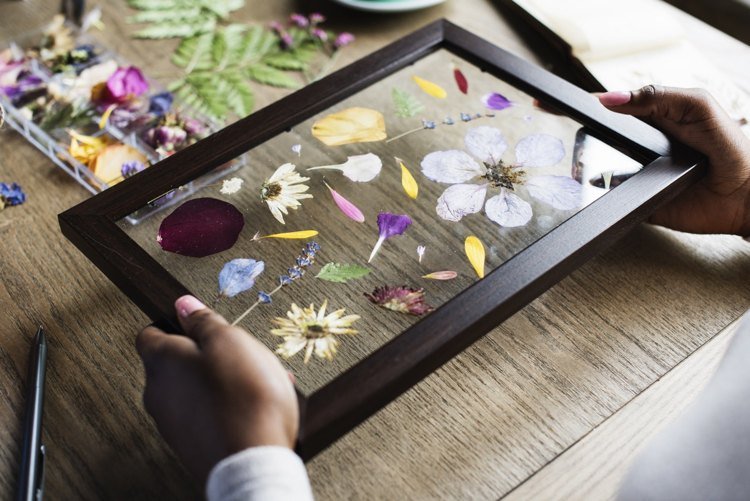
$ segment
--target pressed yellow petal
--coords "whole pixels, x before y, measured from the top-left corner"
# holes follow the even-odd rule
[[[300,231],[288,232],[269,235],[258,237],[261,239],[266,238],[289,239],[305,239],[314,237],[318,235],[318,231],[314,230],[302,230]]]
[[[408,169],[404,164],[403,161],[397,158],[401,168],[402,178],[402,185],[404,190],[409,197],[413,199],[416,199],[418,195],[418,185],[415,179],[412,175]]]
[[[485,251],[482,243],[476,236],[468,236],[465,241],[465,252],[471,264],[479,277],[480,278],[484,278],[485,256]]]
[[[383,115],[379,111],[367,108],[353,107],[328,115],[314,123],[312,127],[312,135],[328,146],[335,146],[353,143],[380,141],[386,139],[385,123]]]
[[[136,161],[145,165],[148,161],[144,154],[129,145],[121,144],[113,144],[105,147],[101,152],[97,154],[90,166],[96,176],[102,181],[111,186],[123,180],[122,171],[122,165],[131,161]]]
[[[423,92],[433,97],[440,99],[445,99],[447,96],[447,92],[443,88],[436,84],[430,81],[421,78],[417,76],[413,76],[413,79]]]

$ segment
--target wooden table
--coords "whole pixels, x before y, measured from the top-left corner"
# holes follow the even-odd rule
[[[397,499],[454,498],[495,499],[507,494],[518,499],[611,497],[639,445],[687,403],[716,362],[730,334],[723,329],[750,306],[750,246],[736,237],[685,235],[643,225],[575,273],[309,463],[307,468],[319,499]],[[0,348],[0,498],[10,499],[17,475],[28,351],[35,326],[41,322],[49,328],[50,352],[44,431],[48,451],[47,490],[50,499],[147,499],[200,498],[201,492],[162,441],[140,402],[144,375],[133,345],[134,336],[148,320],[59,233],[56,214],[86,198],[84,190],[17,134],[6,129],[0,132],[0,181],[18,181],[30,195],[25,205],[0,212],[0,308],[4,312]],[[445,17],[528,59],[540,61],[491,2],[479,0],[454,0],[434,9],[393,17],[356,13],[321,2],[308,7],[331,15],[331,28],[354,31],[359,40],[339,62],[343,65],[436,18]],[[103,3],[107,42],[150,74],[164,74],[174,42],[130,42],[124,2]],[[695,42],[735,79],[750,81],[750,67],[735,62],[749,59],[749,48],[687,18]],[[13,38],[45,22],[54,12],[54,6],[40,0],[0,3],[0,35]],[[237,19],[267,22],[302,6],[292,1],[249,1]],[[283,92],[266,88],[257,94],[259,106],[281,97]]]

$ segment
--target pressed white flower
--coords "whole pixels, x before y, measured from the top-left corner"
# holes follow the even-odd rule
[[[422,245],[418,245],[416,250],[417,252],[418,258],[418,262],[421,263],[426,249],[426,247]]]
[[[460,221],[465,215],[479,212],[483,207],[488,218],[501,226],[510,227],[522,226],[528,223],[532,216],[532,206],[517,194],[518,187],[523,187],[529,196],[558,210],[571,210],[579,207],[581,200],[581,185],[569,176],[549,175],[533,175],[534,169],[556,165],[563,159],[565,152],[561,139],[545,134],[532,134],[521,139],[515,146],[515,163],[506,163],[501,159],[508,145],[499,129],[482,125],[467,131],[464,140],[466,148],[471,154],[458,150],[437,151],[427,154],[421,162],[422,172],[429,179],[450,185],[438,199],[436,209],[438,216],[449,221]],[[499,194],[492,196],[484,202],[490,189],[499,190]],[[479,183],[470,183],[476,179]]]
[[[244,181],[243,179],[236,177],[226,180],[222,181],[222,186],[219,192],[226,195],[234,194],[240,190]]]
[[[305,350],[304,363],[308,362],[313,353],[320,358],[331,360],[336,353],[339,342],[335,337],[341,335],[353,335],[358,332],[350,326],[361,317],[355,314],[345,315],[345,308],[340,309],[326,315],[327,301],[326,299],[317,313],[313,304],[303,309],[293,303],[285,318],[277,317],[271,322],[279,328],[270,330],[272,334],[283,338],[284,342],[278,346],[276,352],[285,358],[290,358],[300,351]]]
[[[304,193],[309,190],[309,186],[302,184],[310,178],[303,177],[295,170],[296,166],[290,163],[286,163],[278,168],[269,179],[264,182],[261,188],[261,201],[267,204],[273,216],[280,222],[285,225],[283,215],[288,214],[288,209],[297,209],[301,204],[300,200],[310,198],[314,198],[312,194]]]

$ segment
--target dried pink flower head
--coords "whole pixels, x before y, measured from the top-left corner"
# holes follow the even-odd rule
[[[313,28],[310,33],[312,37],[317,39],[321,41],[322,42],[326,42],[328,39],[328,35],[326,31],[320,28]]]
[[[280,36],[281,45],[283,49],[289,49],[293,48],[294,44],[294,40],[292,36],[287,32],[282,32],[278,35]]]
[[[309,16],[309,20],[312,25],[316,25],[325,22],[326,18],[320,13],[314,12],[316,13],[311,13]]]
[[[310,23],[307,17],[301,14],[297,13],[292,13],[289,18],[289,23],[298,27],[303,28],[307,27]]]
[[[352,43],[355,39],[354,35],[348,32],[343,32],[338,35],[334,41],[334,46],[337,50]]]
[[[433,311],[433,308],[425,302],[424,293],[424,289],[420,288],[418,289],[405,286],[385,286],[378,287],[370,294],[363,294],[373,303],[384,308],[394,311],[419,316]]]

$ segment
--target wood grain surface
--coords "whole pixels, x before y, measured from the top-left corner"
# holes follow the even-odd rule
[[[568,476],[582,464],[597,465],[597,457],[560,455],[709,340],[750,305],[750,248],[737,237],[689,236],[643,225],[578,271],[312,461],[307,468],[319,499],[399,499],[456,498],[497,499],[549,463]],[[0,498],[10,498],[15,486],[28,351],[36,323],[44,323],[49,332],[50,354],[44,432],[48,452],[47,493],[50,499],[198,499],[202,494],[164,444],[141,405],[143,371],[133,348],[134,335],[147,319],[60,235],[55,215],[86,198],[86,192],[19,136],[5,128],[0,134],[0,180],[20,182],[29,194],[28,204],[0,212],[0,302],[6,317],[0,336],[0,423]],[[454,0],[440,7],[396,17],[356,13],[322,2],[305,3],[305,9],[319,9],[332,17],[332,28],[352,30],[360,39],[338,62],[345,64],[436,18],[445,17],[526,58],[536,59],[490,2]],[[101,36],[149,74],[167,74],[172,68],[165,60],[174,46],[172,42],[128,42],[127,8],[120,2],[103,4],[107,31]],[[13,38],[46,21],[54,11],[54,5],[33,0],[0,4],[0,36]],[[748,49],[702,26],[715,62],[739,78],[750,77],[733,61],[747,57]],[[249,1],[237,18],[262,22],[282,17],[301,5],[291,1],[265,2]],[[283,96],[283,91],[263,89],[257,95],[259,106]],[[607,455],[626,454],[603,446]],[[557,492],[546,490],[543,497],[557,498]],[[701,30],[692,33],[700,46]]]

